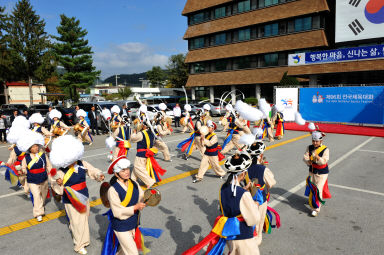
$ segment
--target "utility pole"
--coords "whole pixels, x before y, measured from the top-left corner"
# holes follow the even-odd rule
[[[120,78],[118,75],[115,75],[116,84],[116,88],[118,86],[117,79]]]

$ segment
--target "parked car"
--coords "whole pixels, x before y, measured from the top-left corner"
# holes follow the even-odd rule
[[[47,117],[46,116],[49,111],[49,109],[50,105],[46,104],[35,104],[30,106],[28,111],[29,115],[33,115],[31,114],[39,112],[43,117]]]
[[[12,110],[16,109],[21,113],[26,110],[28,110],[28,107],[24,104],[3,104],[2,106],[1,104],[1,109],[8,110],[8,109],[12,109]]]
[[[213,116],[219,116],[224,115],[226,111],[225,107],[224,107],[220,109],[220,101],[212,103],[211,103],[208,101],[202,101],[196,105],[200,108],[203,108],[204,105],[207,104],[209,105],[211,109],[210,110],[210,115]]]
[[[55,109],[56,109],[62,113],[62,117],[61,119],[66,125],[71,126],[75,124],[75,112],[74,114],[75,109],[73,107],[69,108],[65,108],[61,106],[56,106]]]

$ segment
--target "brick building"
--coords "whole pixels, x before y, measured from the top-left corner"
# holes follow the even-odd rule
[[[350,85],[382,83],[384,79],[384,59],[379,58],[371,59],[347,59],[350,61],[316,61],[297,65],[295,61],[291,66],[289,58],[300,57],[309,58],[309,53],[330,54],[329,50],[345,49],[375,45],[379,46],[384,43],[384,35],[377,33],[373,36],[368,33],[367,23],[363,22],[361,18],[347,17],[359,9],[364,7],[360,1],[322,0],[211,0],[207,1],[195,0],[187,0],[182,14],[188,18],[188,27],[183,39],[188,41],[188,53],[185,61],[189,64],[190,75],[187,84],[196,96],[217,97],[224,91],[239,89],[245,93],[247,97],[265,97],[271,101],[273,97],[273,86],[278,85],[285,73],[290,76],[299,78],[302,86],[330,85],[346,84]],[[336,24],[336,17],[340,18],[351,19],[352,23],[341,27],[346,30],[339,33]],[[335,37],[346,34],[346,38],[340,40]],[[354,36],[361,32],[365,37]],[[337,5],[345,5],[338,8],[338,14],[336,10]],[[376,27],[376,31],[383,30]]]

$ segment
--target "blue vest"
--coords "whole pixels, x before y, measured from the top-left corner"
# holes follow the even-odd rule
[[[28,166],[27,168],[27,181],[28,183],[39,184],[45,182],[48,178],[47,172],[45,171],[44,172],[35,174],[30,172],[30,170],[43,168],[45,169],[46,167],[46,157],[44,153],[43,153],[37,162],[34,163],[31,167],[31,169],[28,169]],[[28,152],[25,157],[27,166],[29,163],[32,159],[31,155]]]
[[[234,198],[233,194],[230,184],[225,184],[221,186],[220,195],[220,199],[223,210],[224,216],[231,218],[241,215],[240,206],[240,201],[243,195],[247,191],[237,185],[236,195]],[[234,240],[241,240],[253,238],[254,226],[248,226],[245,221],[240,222],[240,234]]]
[[[309,166],[309,171],[315,174],[320,174],[318,175],[324,174],[328,174],[329,172],[328,164],[325,168],[319,169],[314,168],[311,166],[313,165]],[[314,146],[312,145],[310,145],[308,151],[309,149],[309,155],[311,155],[311,152],[316,150]],[[324,152],[327,149],[325,149],[321,151],[318,155],[321,157],[323,156]],[[328,148],[327,146],[326,148]]]
[[[41,126],[39,126],[36,130],[34,126],[32,129],[32,131],[42,134],[43,134]]]
[[[266,166],[258,164],[252,164],[248,169],[248,175],[250,180],[257,178],[258,182],[258,185],[259,183],[261,187],[263,187],[265,183],[264,180],[264,174],[266,167]],[[262,191],[264,203],[266,200],[267,192],[266,188]]]
[[[134,215],[125,220],[121,220],[115,217],[112,219],[111,223],[112,229],[119,232],[123,232],[128,231],[134,229],[138,226],[139,215],[139,211],[136,211]],[[134,206],[138,202],[139,198],[139,191],[136,183],[132,181],[134,187],[133,190],[132,196],[130,201],[126,207]],[[124,201],[127,191],[117,182],[112,185],[112,186],[116,191],[119,195],[120,201]]]
[[[197,123],[200,122],[202,124],[201,120],[199,118],[195,123],[194,129],[195,133],[195,136],[200,136],[201,135],[197,127]]]
[[[15,145],[14,149],[16,156],[19,157],[23,152],[19,150],[20,149],[16,146]]]
[[[147,144],[145,136],[143,132],[142,130],[142,133],[143,139],[137,143],[137,150],[142,149],[152,148],[153,146],[155,136],[154,135],[148,128],[146,131],[149,137],[150,143],[149,147],[147,147]],[[146,156],[145,157],[146,152],[144,151],[140,152],[137,152],[136,156],[145,158]]]
[[[117,137],[123,140],[125,140],[127,140],[125,141],[130,140],[130,128],[126,126],[123,127],[125,134],[125,139],[124,138],[123,133],[122,135],[121,127],[117,128],[119,129],[119,133],[118,133]],[[117,139],[116,144],[117,147],[120,141],[121,143],[121,140]]]
[[[112,121],[119,123],[120,121],[118,118],[119,115],[117,115],[113,114],[111,122]]]
[[[229,127],[230,129],[234,129],[234,134],[238,134],[240,130],[241,132],[242,130],[242,129],[238,127],[235,123],[235,119],[231,117],[229,117],[228,120],[229,123]]]
[[[217,148],[218,144],[217,142],[211,146],[206,146],[206,151],[204,153],[205,155],[210,156],[218,156],[218,150],[217,150],[213,152],[207,152],[207,150],[209,150]],[[207,140],[210,140],[214,137],[212,136]]]
[[[64,186],[70,186],[84,182],[86,182],[86,170],[83,165],[81,161],[77,161],[78,169],[78,173],[74,172],[73,173],[66,183],[65,182]],[[88,189],[86,186],[84,189],[78,190],[76,191],[87,197],[89,197]],[[63,203],[71,203],[67,196],[65,192],[64,191],[63,198]],[[63,171],[65,175],[69,169],[69,167],[65,167],[67,168],[61,168],[62,172]]]

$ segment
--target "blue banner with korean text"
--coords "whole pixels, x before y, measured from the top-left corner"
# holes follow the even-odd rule
[[[384,124],[384,86],[367,86],[363,87],[359,86],[353,87],[336,87],[314,88],[300,88],[299,95],[299,110],[304,119],[314,121],[337,122],[372,124]]]
[[[370,59],[384,58],[384,45],[377,45],[375,46],[370,46],[351,48],[337,49],[333,50],[313,52],[305,53],[305,64],[313,64],[335,62],[348,61],[352,61]]]

